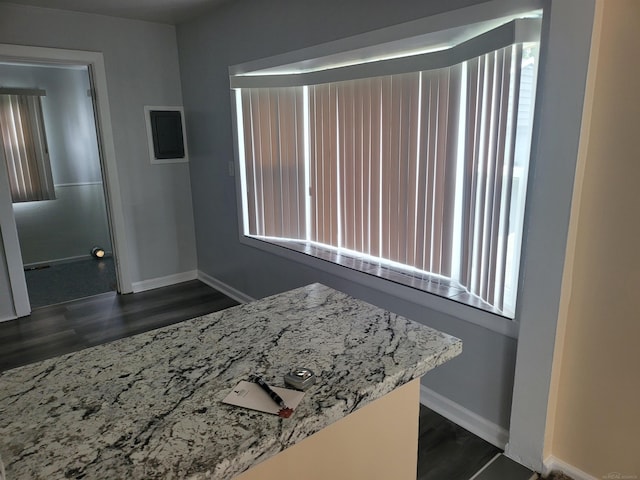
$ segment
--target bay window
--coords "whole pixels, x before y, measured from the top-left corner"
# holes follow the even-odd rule
[[[438,295],[444,285],[451,299],[510,318],[514,316],[535,88],[539,19],[516,19],[450,48],[427,53],[409,54],[402,51],[392,58],[292,72],[287,68],[232,74],[230,83],[235,92],[243,235],[312,255]]]

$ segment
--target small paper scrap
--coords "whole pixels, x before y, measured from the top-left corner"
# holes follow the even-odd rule
[[[224,403],[276,415],[280,414],[280,408],[266,392],[256,383],[246,381],[242,381],[221,401]],[[298,406],[305,394],[304,392],[291,389],[271,386],[271,388],[283,399],[287,407],[293,410]]]

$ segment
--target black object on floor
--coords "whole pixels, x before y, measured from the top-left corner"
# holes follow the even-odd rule
[[[32,309],[96,295],[116,290],[116,277],[113,257],[106,257],[98,260],[93,258],[76,261],[54,264],[45,268],[25,269],[25,274],[30,303]]]
[[[194,280],[176,285],[128,295],[118,295],[112,292],[88,298],[37,309],[29,316],[0,323],[0,367],[1,371],[90,347],[183,321],[236,305],[236,301],[198,281]]]
[[[450,421],[421,404],[420,411],[418,464],[418,480],[468,480],[501,450]],[[509,476],[501,479],[506,480]]]

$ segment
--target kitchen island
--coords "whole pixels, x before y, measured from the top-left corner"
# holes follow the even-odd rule
[[[365,457],[372,463],[367,467],[383,473],[375,463],[390,465],[415,461],[417,453],[418,389],[421,375],[461,353],[462,341],[319,284],[315,284],[139,335],[0,373],[0,455],[5,465],[7,480],[70,478],[101,479],[193,479],[270,478],[292,478],[305,468],[310,472],[321,464],[328,468],[340,461],[340,453],[355,465],[338,467],[345,475],[333,478],[354,478]],[[257,372],[274,385],[283,386],[282,378],[292,367],[310,367],[318,377],[290,419],[220,403],[238,382]],[[397,458],[408,448],[392,448],[403,443],[397,436],[408,436],[409,448],[405,458]],[[355,441],[371,444],[361,456]],[[288,456],[304,460],[297,468]],[[348,441],[342,446],[337,438]]]

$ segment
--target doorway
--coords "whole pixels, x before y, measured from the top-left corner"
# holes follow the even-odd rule
[[[30,277],[41,277],[46,295],[34,301],[32,297],[33,308],[96,294],[103,291],[131,292],[123,211],[117,174],[103,56],[101,53],[0,44],[0,87],[8,87],[9,81],[16,82],[19,77],[48,92],[42,102],[45,127],[47,131],[56,200],[12,204],[9,183],[5,167],[0,170],[0,228],[14,315],[4,319],[26,316],[31,312],[30,298],[37,294]],[[96,246],[106,254],[101,259],[91,255]],[[53,295],[53,285],[61,287],[61,296]],[[0,150],[0,163],[4,163],[4,156]],[[14,83],[12,86],[18,88],[24,85]]]
[[[30,305],[32,309],[117,290],[116,275],[102,177],[88,65],[61,65],[0,62],[0,94],[12,93],[16,103],[23,98],[34,98],[41,106],[41,119],[44,129],[41,140],[48,155],[44,155],[44,161],[48,160],[54,189],[51,200],[13,202],[13,212],[16,224]],[[19,122],[14,122],[11,129],[3,127],[3,142],[7,161],[18,162],[12,154],[10,138],[19,138],[23,128]],[[13,113],[3,112],[2,118],[7,125],[21,113],[17,108]]]

